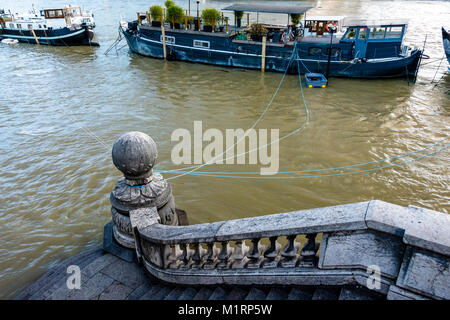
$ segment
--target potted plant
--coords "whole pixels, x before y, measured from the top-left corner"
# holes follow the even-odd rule
[[[252,40],[255,41],[261,42],[262,41],[262,37],[266,35],[268,32],[268,30],[261,24],[260,24],[255,23],[250,26],[250,35]]]
[[[155,6],[150,7],[150,12],[152,20],[152,26],[155,27],[161,27],[161,22],[163,14],[163,9],[162,7],[158,5],[153,5]]]
[[[204,27],[203,31],[210,32],[212,32],[215,25],[219,20],[220,19],[220,15],[219,11],[213,8],[207,8],[209,9],[204,9],[202,12],[201,17],[204,23]]]
[[[303,16],[302,14],[292,14],[290,15],[291,21],[296,27],[299,23],[300,25],[300,22]]]
[[[184,21],[184,17],[185,17],[184,11],[180,6],[173,4],[167,8],[166,15],[166,20],[170,22],[172,28],[179,29],[181,28],[181,23],[185,22]],[[167,0],[166,3],[171,1],[172,0]]]
[[[241,20],[244,14],[244,11],[235,11],[234,13],[235,15],[236,21],[236,25],[239,29],[241,26]]]
[[[172,6],[175,5],[175,4],[173,0],[166,0],[164,4],[165,4],[166,9],[167,9]]]

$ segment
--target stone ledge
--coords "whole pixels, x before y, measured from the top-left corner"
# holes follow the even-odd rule
[[[404,243],[408,244],[448,256],[450,256],[450,215],[431,210],[421,208],[413,206],[403,207],[378,200],[374,200],[369,202],[366,219],[367,226],[371,229],[396,235],[402,237]]]

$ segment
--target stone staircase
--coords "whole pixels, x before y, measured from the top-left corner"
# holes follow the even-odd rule
[[[32,300],[137,300],[362,300],[372,300],[385,299],[385,296],[362,287],[353,286],[335,287],[289,286],[184,286],[164,283],[146,273],[144,268],[140,266],[134,261],[125,261],[100,249],[88,251],[69,258],[50,270],[39,279],[19,294],[15,299]],[[81,273],[81,289],[67,289],[66,281],[69,275],[66,268],[71,265],[76,265],[80,267]]]

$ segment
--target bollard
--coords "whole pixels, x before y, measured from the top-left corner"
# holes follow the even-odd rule
[[[139,132],[130,132],[123,135],[113,144],[112,157],[114,165],[124,174],[124,178],[119,180],[110,195],[111,210],[113,225],[112,229],[115,240],[124,247],[132,249],[136,248],[135,235],[134,229],[137,225],[142,227],[159,222],[168,225],[179,225],[178,218],[176,213],[175,204],[170,184],[158,173],[153,173],[152,169],[157,159],[157,150],[155,142],[146,134]],[[139,250],[137,252],[139,258]]]

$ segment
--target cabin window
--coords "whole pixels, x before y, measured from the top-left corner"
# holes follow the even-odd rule
[[[48,12],[48,17],[55,17],[55,11],[51,10],[49,11]]]
[[[360,28],[359,31],[358,39],[367,39],[368,28]]]
[[[21,24],[17,24],[17,28],[20,29],[22,28]]]
[[[402,27],[400,26],[396,26],[398,27],[388,27],[386,30],[386,38],[401,38],[402,32]]]
[[[349,28],[346,33],[344,37],[344,39],[349,40],[354,40],[356,37],[356,28]]]
[[[44,30],[46,28],[48,27],[45,25],[43,25]]]
[[[175,43],[175,37],[171,36],[165,36],[166,43],[173,44]],[[162,35],[160,35],[160,40],[162,43]]]
[[[331,52],[331,57],[339,57],[341,54],[341,49],[339,48],[333,48]],[[330,50],[331,49],[327,48],[326,53],[327,57],[329,54]]]
[[[193,42],[193,46],[195,47],[204,48],[210,48],[210,42],[208,41],[194,40]]]
[[[38,28],[39,26],[39,30],[40,29],[43,27],[39,24]]]
[[[371,28],[369,37],[372,39],[383,39],[385,34],[385,28],[378,27],[375,27]]]
[[[32,24],[28,24],[28,29],[31,29],[29,30],[33,29],[33,25]]]
[[[56,13],[56,15],[60,17],[64,16],[63,13],[63,11],[61,10],[57,10]]]
[[[10,28],[14,28],[14,24],[12,23],[10,23],[9,26]]]
[[[322,49],[318,47],[310,47],[308,50],[308,55],[311,56],[320,56],[322,53]]]

